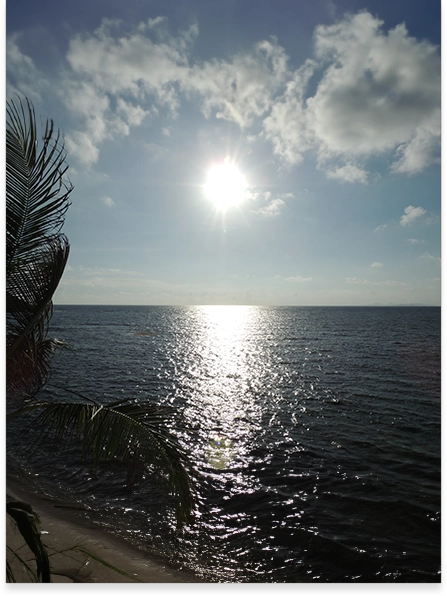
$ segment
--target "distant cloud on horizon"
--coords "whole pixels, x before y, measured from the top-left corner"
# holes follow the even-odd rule
[[[386,286],[393,286],[404,287],[408,285],[404,282],[395,280],[375,281],[353,277],[347,277],[345,281],[349,284],[360,285]]]
[[[313,278],[311,277],[295,276],[291,276],[284,279],[289,282],[296,282],[300,283],[305,282],[309,282],[313,280]]]

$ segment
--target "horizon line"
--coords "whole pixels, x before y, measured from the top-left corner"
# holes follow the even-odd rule
[[[414,303],[389,303],[359,304],[342,304],[338,305],[328,304],[263,304],[235,303],[226,304],[222,303],[178,304],[126,304],[122,303],[118,304],[114,303],[53,303],[53,307],[67,306],[106,307],[104,306],[135,307],[193,307],[216,306],[230,306],[270,307],[277,308],[360,308],[383,307],[420,307],[441,308],[442,304]]]

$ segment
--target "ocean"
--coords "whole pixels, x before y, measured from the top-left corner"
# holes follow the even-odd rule
[[[68,342],[71,350],[60,350],[54,357],[51,384],[41,392],[41,398],[63,397],[60,387],[66,387],[104,404],[124,397],[150,401],[165,407],[170,431],[187,451],[196,477],[198,498],[194,521],[178,531],[170,501],[149,467],[130,493],[126,486],[126,471],[114,461],[95,469],[82,460],[82,453],[75,444],[57,452],[51,444],[41,446],[31,459],[23,450],[23,430],[19,419],[8,423],[8,453],[42,490],[88,506],[87,517],[147,552],[149,556],[195,574],[203,582],[317,583],[340,582],[440,582],[441,426],[441,313],[438,307],[376,307],[140,306],[56,306],[49,335]]]

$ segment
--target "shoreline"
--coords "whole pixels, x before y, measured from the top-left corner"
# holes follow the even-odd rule
[[[63,501],[45,494],[39,493],[33,488],[27,488],[26,483],[7,474],[6,491],[9,496],[30,504],[39,516],[40,522],[39,528],[44,544],[49,547],[53,583],[205,583],[191,572],[178,570],[158,562],[120,537],[114,536],[98,525],[76,513],[76,509],[82,509],[79,505]],[[25,558],[27,547],[22,547],[24,541],[14,524],[6,519],[7,544],[16,550],[20,549],[21,557]],[[96,561],[84,553],[68,550],[75,546],[81,546],[110,564],[128,573],[131,577],[124,576]],[[15,563],[14,568],[17,583],[30,583],[30,579],[19,565]]]

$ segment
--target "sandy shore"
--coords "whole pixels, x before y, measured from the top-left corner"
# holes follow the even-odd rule
[[[76,514],[76,504],[70,504],[30,490],[14,478],[7,478],[7,494],[16,499],[29,503],[40,517],[40,529],[43,541],[49,549],[53,583],[202,583],[198,578],[188,573],[169,568],[147,558],[145,554],[123,540],[111,535],[88,520]],[[7,544],[16,550],[24,560],[32,560],[32,556],[14,524],[6,519]],[[108,563],[125,571],[130,577],[124,576],[106,567],[85,554],[66,550],[76,546],[82,546]],[[21,565],[16,561],[13,566],[17,582],[22,583],[31,581]]]

